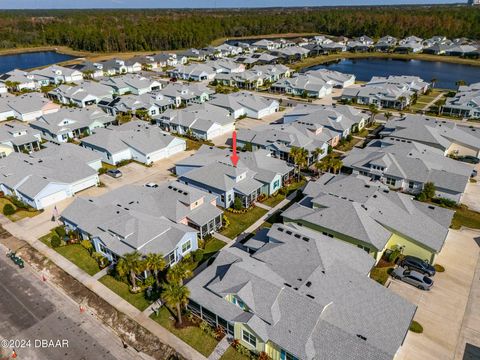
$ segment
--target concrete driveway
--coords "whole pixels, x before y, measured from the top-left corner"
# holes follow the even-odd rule
[[[26,218],[15,223],[25,229],[28,233],[37,238],[46,234],[52,229],[60,224],[56,221],[52,221],[52,217],[55,212],[54,208],[56,207],[59,214],[72,203],[75,197],[86,197],[99,196],[110,190],[129,184],[134,184],[143,185],[149,182],[161,183],[162,182],[175,179],[171,174],[170,169],[173,168],[175,163],[192,155],[195,151],[185,151],[168,158],[154,163],[150,168],[137,163],[130,163],[120,168],[122,172],[123,176],[116,179],[106,175],[100,175],[100,181],[106,186],[102,187],[93,187],[76,194],[74,197],[66,199],[58,203],[54,206],[47,207],[42,213],[32,218]],[[4,227],[8,231],[8,223]]]
[[[443,273],[437,273],[434,278],[435,283],[431,291],[426,292],[397,280],[391,280],[389,288],[396,293],[418,306],[416,314],[414,319],[423,326],[424,330],[423,334],[408,333],[404,342],[395,359],[400,360],[414,359],[431,360],[454,359],[460,334],[464,331],[462,326],[469,318],[473,312],[466,310],[472,284],[478,283],[479,279],[474,277],[479,255],[479,246],[474,239],[480,237],[480,233],[469,229],[458,231],[451,229],[444,246],[436,261],[447,270]],[[470,338],[470,342],[477,346],[480,346],[480,337],[478,333],[476,337]],[[480,309],[480,304],[477,300],[474,307]]]
[[[462,197],[461,202],[466,205],[471,209],[476,211],[480,211],[480,176],[477,175],[474,179],[478,182],[475,183],[469,182],[464,193]],[[475,168],[479,174],[480,172],[480,164],[476,164]]]

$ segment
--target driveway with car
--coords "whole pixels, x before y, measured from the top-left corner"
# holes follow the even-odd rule
[[[430,291],[422,291],[406,283],[392,279],[389,285],[391,290],[418,306],[416,314],[414,319],[422,325],[424,330],[422,334],[409,332],[395,359],[402,360],[420,359],[425,360],[450,360],[454,358],[459,337],[466,314],[466,308],[473,281],[480,281],[474,275],[479,255],[479,246],[474,239],[480,237],[480,233],[469,229],[450,231],[443,249],[437,258],[437,263],[445,267],[446,271],[442,273],[437,272],[433,279],[435,283]],[[480,335],[474,341],[476,346],[480,346]],[[474,306],[480,307],[478,300]]]

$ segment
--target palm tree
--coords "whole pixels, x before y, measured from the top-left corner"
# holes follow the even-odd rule
[[[312,153],[314,157],[315,161],[317,161],[320,156],[324,154],[324,149],[318,147],[314,149]]]
[[[369,105],[369,110],[371,115],[369,123],[373,123],[375,122],[375,118],[379,111],[376,105],[372,104]]]
[[[385,112],[384,115],[387,121],[394,115],[390,112]]]
[[[300,175],[300,170],[305,167],[307,166],[308,160],[308,152],[306,149],[294,146],[292,146],[290,150],[290,154],[289,155],[295,166],[295,169],[297,173],[298,179],[299,181]]]
[[[435,78],[433,78],[429,81],[431,81],[432,87],[432,88],[436,86],[435,85],[438,80]]]
[[[332,169],[334,174],[336,174],[340,171],[343,166],[343,162],[338,158],[332,158],[330,164],[331,169]]]
[[[116,268],[119,275],[126,275],[128,272],[133,291],[136,289],[136,274],[141,272],[145,270],[145,264],[141,257],[140,253],[136,251],[125,254],[121,260],[117,264]]]
[[[177,323],[180,327],[182,324],[182,319],[181,308],[185,306],[188,302],[188,297],[190,296],[190,292],[188,288],[184,285],[177,283],[165,283],[161,286],[163,287],[162,297],[165,302],[169,307],[176,308],[177,314]]]
[[[182,285],[183,285],[183,280],[189,278],[193,276],[193,274],[190,268],[184,263],[180,262],[171,267],[168,271],[167,276],[167,280],[171,283],[176,283]]]
[[[166,262],[162,254],[158,253],[148,253],[145,259],[145,268],[153,272],[156,282],[158,288],[160,285],[158,276],[158,272],[163,270],[166,266]]]
[[[465,80],[459,80],[454,83],[458,86],[465,86],[467,84]]]

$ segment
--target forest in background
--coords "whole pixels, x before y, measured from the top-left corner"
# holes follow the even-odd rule
[[[62,10],[0,11],[0,49],[39,46],[67,46],[73,49],[96,52],[110,52],[170,50],[194,47],[203,47],[220,38],[282,33],[319,33],[352,37],[365,34],[377,38],[388,34],[400,38],[409,35],[414,35],[425,38],[437,35],[444,35],[450,38],[461,37],[480,39],[480,7],[458,6],[366,7],[322,8],[229,9],[221,10],[178,10],[156,9],[114,10]]]

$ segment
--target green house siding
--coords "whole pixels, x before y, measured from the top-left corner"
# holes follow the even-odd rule
[[[436,252],[426,247],[421,245],[416,241],[398,233],[392,231],[393,233],[392,237],[389,240],[384,249],[390,249],[396,246],[396,245],[404,247],[403,252],[404,255],[408,255],[415,256],[421,259],[428,260],[432,264],[434,263],[436,256]]]
[[[234,326],[234,338],[239,340],[241,344],[251,351],[260,352],[265,351],[265,344],[259,336],[252,330],[246,325],[241,323],[235,323]],[[255,336],[256,340],[256,347],[254,347],[249,343],[245,341],[244,340],[242,335],[243,331],[244,330],[245,330],[249,333]]]
[[[295,220],[289,219],[284,217],[284,223],[293,222],[304,226],[321,233],[332,236],[336,238],[352,244],[365,250],[366,252],[368,248],[368,253],[378,260],[379,255],[379,251],[384,249],[377,249],[372,245],[364,242],[360,240],[332,230],[322,227],[317,224],[315,224],[301,220]]]

